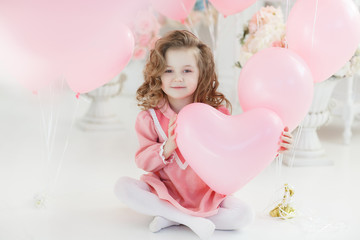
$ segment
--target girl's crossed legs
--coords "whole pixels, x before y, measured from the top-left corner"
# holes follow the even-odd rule
[[[211,236],[215,229],[224,230],[229,230],[240,229],[249,224],[254,219],[254,213],[250,207],[238,199],[232,196],[228,196],[221,204],[217,214],[208,218],[196,217],[184,213],[166,201],[160,199],[155,194],[151,193],[148,185],[144,182],[127,177],[122,177],[117,182],[114,190],[117,197],[127,206],[140,213],[152,216],[156,216],[150,225],[150,230],[154,232],[169,226],[182,224],[187,226],[193,230],[200,238],[205,239]]]

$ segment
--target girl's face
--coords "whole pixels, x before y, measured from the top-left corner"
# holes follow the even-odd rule
[[[181,100],[192,101],[193,95],[197,87],[199,75],[199,70],[197,65],[197,61],[195,55],[197,50],[192,48],[188,48],[172,49],[171,48],[166,51],[165,56],[166,63],[167,65],[165,71],[161,76],[162,84],[162,89],[167,95],[170,100]]]

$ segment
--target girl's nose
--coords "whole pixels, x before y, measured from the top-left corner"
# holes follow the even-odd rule
[[[183,77],[180,75],[176,75],[176,77],[174,79],[175,82],[182,82],[183,81]]]

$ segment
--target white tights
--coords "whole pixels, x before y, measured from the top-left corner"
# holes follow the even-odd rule
[[[117,182],[114,190],[117,197],[127,206],[138,212],[146,215],[155,216],[154,220],[150,224],[150,230],[154,232],[169,226],[182,224],[187,226],[194,231],[202,240],[210,237],[215,229],[224,230],[231,230],[240,229],[252,222],[254,214],[250,207],[238,199],[232,196],[228,196],[221,204],[218,212],[216,215],[206,218],[192,216],[182,212],[168,202],[160,199],[155,194],[151,193],[148,185],[144,182],[127,177],[122,177]]]

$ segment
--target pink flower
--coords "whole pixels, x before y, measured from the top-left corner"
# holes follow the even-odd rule
[[[133,58],[139,60],[144,59],[147,53],[147,51],[145,47],[141,47],[137,46],[138,47],[135,47],[133,55]]]
[[[272,43],[272,47],[278,47],[285,48],[285,45],[283,41],[275,41]]]
[[[145,34],[150,34],[153,30],[157,30],[159,28],[158,24],[159,25],[156,18],[152,13],[151,11],[139,11],[137,15],[136,20],[134,24],[134,31],[142,35]]]
[[[148,50],[154,47],[155,42],[158,38],[158,33],[161,26],[158,22],[157,18],[149,8],[148,10],[143,10],[138,12],[135,22],[133,24],[132,29],[134,34],[135,40],[135,47],[133,57],[135,59],[144,59],[148,52]]]
[[[268,24],[274,21],[282,20],[283,16],[282,15],[281,9],[277,9],[272,6],[268,6],[262,8],[257,12],[253,15],[249,22],[248,27],[249,27],[249,31],[251,34],[254,33],[260,28],[264,25]]]
[[[140,46],[147,46],[149,43],[151,39],[151,38],[150,34],[143,34],[139,36],[138,37],[137,42],[138,42]]]

